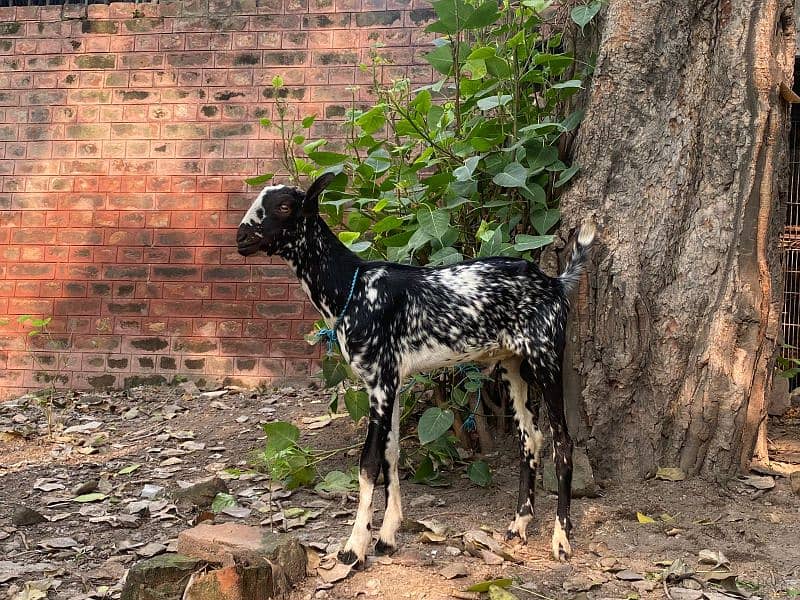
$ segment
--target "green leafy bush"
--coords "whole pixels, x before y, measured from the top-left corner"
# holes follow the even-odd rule
[[[371,90],[376,101],[368,107],[358,102],[355,88],[343,127],[347,140],[309,139],[316,116],[297,116],[282,92],[282,78],[274,78],[277,120],[262,120],[262,125],[279,132],[284,170],[297,183],[326,171],[338,173],[320,206],[342,243],[365,258],[428,265],[446,265],[469,258],[501,255],[531,259],[553,240],[552,232],[560,220],[558,196],[579,170],[560,150],[563,136],[575,131],[584,113],[573,106],[573,96],[581,91],[591,65],[577,64],[572,54],[563,50],[567,22],[553,22],[551,0],[523,0],[519,3],[493,0],[436,0],[432,3],[437,19],[425,29],[435,36],[432,48],[422,55],[440,77],[435,83],[414,88],[407,79],[383,84],[379,73],[387,62],[376,47],[363,71],[372,73]],[[456,457],[448,431],[455,424],[454,411],[469,416],[478,402],[483,375],[463,377],[450,373],[447,377],[417,377],[416,383],[445,386],[448,408],[429,408],[419,421],[418,433],[423,452],[414,477],[421,481],[436,482],[439,466]],[[347,386],[353,379],[346,365],[331,356],[323,361],[323,378],[333,390],[332,407],[337,409],[340,399],[356,421],[368,413],[368,399],[363,391]],[[568,14],[582,32],[602,7],[599,0],[573,6]],[[404,417],[412,411],[414,385],[403,390]],[[470,477],[481,485],[489,484],[482,466],[472,467]],[[270,173],[247,181],[258,186],[273,178]]]

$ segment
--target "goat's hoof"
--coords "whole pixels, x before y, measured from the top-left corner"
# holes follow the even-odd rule
[[[375,551],[376,555],[391,555],[395,553],[397,549],[395,545],[387,543],[380,539],[376,542]]]
[[[357,555],[353,550],[343,550],[338,553],[337,557],[339,561],[344,564],[352,565],[354,569],[358,570],[362,569],[365,563],[365,559],[360,559]]]
[[[553,555],[555,560],[562,562],[568,561],[572,555],[572,551],[571,546],[568,540],[566,538],[559,540],[553,539]]]
[[[514,540],[518,540],[520,544],[527,544],[527,539],[517,531],[510,529],[508,529],[505,534],[505,540],[509,542]]]

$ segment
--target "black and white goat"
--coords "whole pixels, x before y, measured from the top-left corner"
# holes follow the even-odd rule
[[[534,264],[522,259],[496,257],[431,268],[362,260],[341,243],[318,214],[318,198],[334,176],[327,173],[316,180],[307,191],[281,185],[265,187],[240,223],[237,235],[238,252],[245,256],[261,251],[284,258],[294,271],[310,300],[336,334],[342,355],[365,383],[370,399],[369,429],[360,460],[360,499],[353,530],[338,558],[342,561],[363,563],[370,547],[374,486],[382,469],[386,491],[386,509],[376,548],[377,553],[391,553],[396,547],[396,535],[402,516],[398,471],[399,447],[399,388],[406,375],[464,362],[499,364],[502,380],[508,388],[520,437],[521,458],[519,498],[515,517],[506,534],[526,540],[528,523],[533,518],[535,482],[543,436],[537,427],[539,396],[542,392],[550,417],[558,492],[557,513],[551,547],[556,560],[570,557],[570,512],[573,445],[566,425],[562,392],[562,358],[569,305],[567,295],[577,282],[594,236],[594,226],[581,228],[565,272],[555,279],[546,275]]]

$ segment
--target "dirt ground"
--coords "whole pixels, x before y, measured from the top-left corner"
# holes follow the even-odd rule
[[[283,389],[259,393],[227,389],[211,395],[180,388],[138,388],[121,393],[62,393],[51,413],[52,435],[48,434],[46,411],[32,396],[0,404],[0,598],[116,598],[127,568],[139,558],[172,549],[178,533],[196,521],[196,510],[171,502],[170,493],[184,484],[217,474],[226,480],[239,508],[216,516],[216,522],[235,521],[256,525],[268,521],[267,476],[251,470],[253,456],[265,439],[259,424],[276,419],[292,421],[301,428],[303,444],[322,450],[359,444],[365,428],[341,417],[320,428],[309,418],[327,413],[327,394],[310,389]],[[486,489],[475,486],[460,472],[450,473],[450,486],[433,488],[403,481],[404,510],[407,521],[434,520],[448,527],[444,543],[425,543],[410,525],[400,534],[401,549],[391,558],[371,558],[367,568],[331,585],[311,576],[292,593],[290,600],[314,598],[446,599],[487,578],[511,578],[510,592],[517,598],[657,598],[722,600],[729,597],[800,598],[800,496],[793,494],[787,478],[776,477],[772,489],[758,489],[738,480],[721,485],[695,479],[675,482],[652,480],[633,487],[606,487],[598,497],[576,499],[573,504],[574,556],[569,563],[553,562],[548,552],[556,498],[539,489],[536,520],[532,523],[528,544],[510,548],[514,560],[499,563],[466,555],[460,534],[474,529],[502,533],[512,516],[518,477],[515,441],[508,439],[487,459],[493,470],[493,483]],[[277,494],[282,509],[305,508],[308,520],[291,531],[323,552],[333,552],[347,534],[355,509],[355,496],[333,497],[305,489]],[[771,423],[772,452],[787,463],[800,463],[800,413]],[[321,473],[347,469],[358,461],[353,449],[319,465]],[[21,506],[47,519],[37,524],[22,524]],[[447,580],[439,571],[460,564],[463,576]],[[681,565],[695,576],[688,578],[673,574],[664,582],[665,571],[680,571]],[[723,560],[735,580],[714,563]],[[376,493],[376,507],[383,508],[381,490]],[[773,480],[751,480],[762,488]],[[148,511],[140,512],[144,493]],[[641,523],[636,513],[654,520]]]

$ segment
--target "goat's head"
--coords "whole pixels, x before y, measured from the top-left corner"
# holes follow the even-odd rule
[[[306,193],[297,188],[281,185],[265,187],[255,200],[242,220],[237,231],[237,242],[238,252],[245,257],[262,250],[269,255],[277,253],[280,249],[296,239],[300,226],[305,219],[316,218],[318,211],[318,203],[320,194],[336,175],[327,172],[315,180]]]

